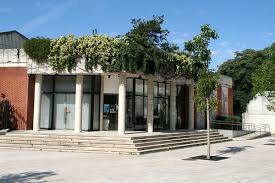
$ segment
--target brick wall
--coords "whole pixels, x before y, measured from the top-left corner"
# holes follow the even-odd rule
[[[32,123],[33,103],[34,81],[33,76],[28,76],[27,72],[27,68],[23,67],[2,67],[0,70],[0,93],[1,97],[0,100],[8,100],[11,106],[11,112],[10,114],[13,128],[20,130],[32,129]]]
[[[217,92],[216,90],[217,94],[216,95],[217,99],[217,103],[216,116],[218,117],[222,115],[222,88],[223,87],[219,86],[217,88]]]
[[[231,116],[233,115],[233,89],[232,88],[228,88],[228,115]]]

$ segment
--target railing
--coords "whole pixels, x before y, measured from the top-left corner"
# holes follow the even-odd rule
[[[227,121],[213,120],[211,123],[211,128],[214,129],[220,129],[227,130],[238,131],[255,132],[270,132],[270,125],[268,124],[263,124],[257,123],[259,124],[249,123],[245,123],[235,122]]]

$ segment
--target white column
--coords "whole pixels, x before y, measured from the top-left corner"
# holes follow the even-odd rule
[[[83,75],[77,75],[76,78],[76,86],[75,103],[75,126],[74,130],[76,133],[80,133],[81,132],[82,120],[82,98],[83,82]]]
[[[188,128],[189,130],[193,130],[194,128],[194,120],[195,116],[194,111],[195,113],[194,107],[195,107],[193,98],[194,96],[194,88],[193,84],[190,84],[188,88],[189,88],[189,96],[188,94],[189,98],[188,96],[189,100],[189,108],[188,106],[189,110],[188,124]]]
[[[176,129],[177,116],[176,105],[176,100],[177,90],[177,86],[175,81],[172,81],[170,85],[171,89],[170,87],[170,131],[175,131]]]
[[[125,125],[126,107],[126,75],[124,74],[120,74],[119,79],[119,92],[118,109],[118,134],[124,134],[125,132]]]
[[[104,117],[103,111],[104,99],[104,76],[101,76],[101,83],[100,98],[100,131],[103,131]]]
[[[34,107],[33,124],[33,131],[39,131],[40,127],[39,120],[40,122],[40,117],[41,101],[41,96],[42,80],[43,76],[40,74],[36,75],[35,76],[35,90],[34,103]]]
[[[147,80],[147,131],[148,133],[152,133],[153,131],[153,77],[151,76],[149,76]]]

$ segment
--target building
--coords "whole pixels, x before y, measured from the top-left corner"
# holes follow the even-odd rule
[[[124,134],[126,130],[133,131],[146,131],[150,132],[162,130],[169,130],[173,131],[183,129],[191,130],[196,129],[205,129],[206,125],[205,114],[197,111],[192,98],[194,94],[193,81],[184,77],[170,80],[165,80],[158,76],[146,76],[142,74],[120,73],[104,73],[100,68],[91,72],[85,72],[83,59],[73,73],[59,73],[52,70],[45,64],[39,65],[25,54],[22,48],[22,44],[27,38],[15,31],[7,33],[0,33],[0,40],[6,40],[3,44],[12,46],[0,49],[0,93],[2,97],[1,101],[9,101],[11,107],[12,121],[12,128],[20,130],[32,130],[37,131],[41,129],[58,130],[73,130],[76,132],[86,131],[111,130],[117,130],[119,134]],[[233,110],[232,79],[226,76],[222,76],[220,81],[220,85],[215,93],[219,101],[218,107],[216,113],[211,116],[215,117],[225,115],[233,115]],[[9,36],[12,34],[11,39],[1,38]],[[15,39],[17,44],[13,44]]]
[[[270,111],[267,109],[267,105],[269,105],[269,102],[266,97],[262,96],[257,96],[249,102],[247,106],[246,112],[242,114],[242,119],[243,123],[251,123],[256,125],[257,126],[263,126],[263,124],[266,124],[270,126],[270,129],[264,129],[269,131],[273,134],[275,134],[275,113],[274,111]]]

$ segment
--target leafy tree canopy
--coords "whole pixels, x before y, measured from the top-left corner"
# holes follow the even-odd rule
[[[270,57],[270,51],[274,49],[275,45],[270,46],[272,47],[268,47],[262,50],[258,50],[248,49],[241,52],[235,52],[235,58],[229,60],[225,62],[219,67],[218,72],[223,75],[227,75],[233,78],[233,91],[234,89],[233,97],[233,101],[234,111],[235,115],[241,116],[241,114],[246,111],[246,107],[249,102],[254,96],[253,92],[252,75],[255,71],[261,67],[262,63]]]
[[[254,95],[259,94],[262,96],[264,96],[268,99],[270,103],[271,104],[266,107],[270,110],[275,111],[275,44],[274,44],[267,50],[265,50],[268,55],[268,59],[264,61],[263,62],[263,63],[257,71],[252,75],[253,87],[253,93]]]

